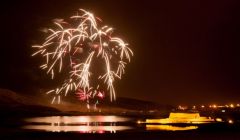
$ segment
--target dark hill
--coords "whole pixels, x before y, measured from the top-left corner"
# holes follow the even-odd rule
[[[63,99],[62,103],[53,105],[50,104],[51,98],[45,96],[38,95],[40,96],[28,96],[5,89],[0,89],[0,117],[9,116],[30,116],[61,115],[74,115],[88,113],[97,113],[100,109],[102,113],[110,114],[129,113],[139,113],[143,114],[150,113],[155,113],[159,114],[166,113],[170,112],[173,107],[168,105],[163,105],[148,101],[144,101],[135,99],[120,97],[114,102],[110,102],[109,98],[107,97],[97,105],[99,110],[88,110],[85,103],[78,101],[75,97],[70,95]]]
[[[26,97],[11,91],[6,89],[0,89],[0,117],[9,117],[18,116],[16,117],[23,116],[27,116],[44,115],[48,115],[61,112],[56,109],[51,107],[40,105],[37,102]]]

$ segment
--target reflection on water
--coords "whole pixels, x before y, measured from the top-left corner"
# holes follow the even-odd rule
[[[115,125],[118,123],[130,121],[130,119],[128,118],[116,116],[53,116],[49,117],[38,117],[25,119],[26,124],[27,123],[34,123],[34,125],[32,124],[21,127],[24,129],[37,130],[49,131],[54,132],[72,132],[91,133],[103,133],[105,132],[116,133],[116,131],[120,131],[132,129],[133,128],[129,126],[125,126]]]
[[[174,131],[191,130],[196,129],[199,127],[197,126],[187,126],[183,127],[179,126],[169,125],[157,123],[149,123],[148,121],[140,123],[136,122],[137,125],[132,124],[133,119],[127,118],[128,117],[112,116],[51,116],[49,117],[42,117],[28,118],[24,120],[26,124],[26,125],[21,128],[23,129],[32,130],[34,131],[39,130],[37,131],[59,132],[70,132],[91,133],[116,133],[116,132],[129,130],[136,131],[142,130],[143,131]],[[146,120],[150,120],[152,119],[148,119]]]
[[[81,126],[83,125],[77,126],[64,126],[58,125],[60,126],[50,125],[27,125],[23,127],[23,129],[40,130],[55,132],[72,132],[89,133],[106,133],[104,132],[116,133],[116,131],[121,131],[125,130],[132,129],[132,127],[126,126]]]
[[[38,117],[25,119],[26,122],[43,123],[55,123],[72,124],[92,123],[97,122],[103,123],[110,122],[125,122],[131,120],[128,118],[117,116],[51,116],[49,117]]]
[[[178,126],[166,125],[146,125],[146,130],[161,130],[174,131],[178,131],[189,130],[193,130],[199,128],[196,126],[188,126],[182,127]]]

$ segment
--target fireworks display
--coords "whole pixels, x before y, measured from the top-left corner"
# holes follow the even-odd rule
[[[124,71],[126,64],[130,62],[130,58],[133,54],[132,50],[127,47],[129,45],[120,38],[112,36],[113,32],[113,28],[103,25],[102,27],[102,20],[96,17],[91,13],[82,9],[80,9],[77,14],[69,18],[68,22],[61,20],[55,20],[54,24],[55,24],[54,28],[48,29],[46,38],[42,44],[31,46],[38,50],[31,56],[40,55],[45,59],[45,63],[39,67],[46,70],[47,74],[50,74],[53,80],[56,74],[67,73],[67,78],[62,81],[62,85],[47,92],[47,94],[53,94],[52,104],[55,102],[60,103],[62,96],[66,96],[69,92],[75,93],[78,99],[89,103],[89,100],[96,98],[101,99],[105,97],[105,90],[109,95],[111,101],[116,99],[116,95],[114,87],[114,81],[121,78],[125,71]],[[97,99],[95,103],[99,103]]]

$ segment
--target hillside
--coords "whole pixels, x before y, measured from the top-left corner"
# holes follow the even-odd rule
[[[33,96],[28,96],[24,95],[5,89],[0,89],[0,116],[19,115],[17,116],[26,115],[75,115],[85,113],[103,113],[112,114],[117,113],[115,114],[130,113],[151,113],[168,112],[173,108],[170,106],[157,104],[149,101],[145,101],[134,99],[120,97],[114,102],[110,102],[106,96],[105,100],[100,102],[97,107],[97,110],[92,109],[88,110],[85,103],[81,102],[70,96],[66,97],[61,104],[50,104],[50,98],[45,95]]]
[[[60,113],[60,111],[54,108],[48,106],[44,106],[39,104],[35,101],[31,99],[16,93],[6,89],[0,89],[0,117],[11,116],[24,116],[29,115],[27,116],[42,115],[50,115],[56,113]]]

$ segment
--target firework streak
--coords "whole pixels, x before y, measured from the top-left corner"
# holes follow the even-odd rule
[[[55,26],[47,31],[47,37],[41,45],[37,45],[31,46],[38,50],[31,56],[39,55],[44,58],[45,62],[40,68],[46,70],[47,74],[50,74],[53,80],[56,74],[67,72],[67,78],[61,83],[64,83],[60,86],[47,92],[47,94],[54,94],[52,101],[52,103],[56,102],[60,104],[61,96],[65,96],[70,92],[75,93],[80,100],[87,101],[91,98],[96,98],[94,97],[103,98],[104,96],[104,90],[108,91],[111,101],[116,100],[116,95],[113,82],[117,79],[120,79],[125,72],[124,71],[126,64],[130,62],[130,58],[133,54],[132,50],[127,47],[129,45],[120,38],[112,36],[113,32],[113,28],[106,26],[99,27],[98,23],[102,25],[102,21],[91,13],[82,9],[80,9],[76,15],[70,17],[69,22],[65,22],[64,20],[57,20],[54,22]]]

